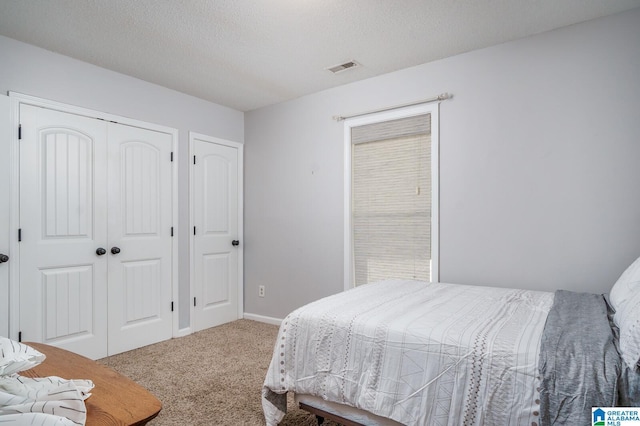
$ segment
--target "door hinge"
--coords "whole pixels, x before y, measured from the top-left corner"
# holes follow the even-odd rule
[[[18,230],[18,242],[21,242],[22,238],[22,232],[21,228],[19,229]]]
[[[22,342],[22,333],[23,332],[19,331],[18,336],[18,342]]]
[[[170,157],[170,161],[173,162],[174,160],[174,154],[175,153],[171,152]]]
[[[196,228],[194,225],[193,231],[193,235],[196,235]]]
[[[171,305],[171,312],[175,311],[174,310],[174,303],[172,300]]]
[[[171,227],[171,231],[170,234],[172,238],[174,235],[174,227]]]
[[[194,297],[194,308],[196,305],[196,297]]]
[[[193,159],[193,163],[195,166],[196,162],[196,157],[194,154]]]
[[[18,139],[21,140],[22,138],[21,124],[19,124],[18,131]]]

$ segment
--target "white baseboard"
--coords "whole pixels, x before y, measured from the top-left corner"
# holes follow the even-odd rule
[[[269,324],[280,326],[283,320],[284,319],[281,319],[254,314],[244,312],[243,317],[245,319],[252,320]]]
[[[178,329],[177,332],[175,332],[173,337],[176,338],[183,337],[192,334],[192,330],[191,327],[185,327],[187,328]]]

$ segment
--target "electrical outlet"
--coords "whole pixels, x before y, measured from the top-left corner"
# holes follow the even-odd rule
[[[260,285],[259,288],[259,297],[265,297],[265,287],[264,285]]]

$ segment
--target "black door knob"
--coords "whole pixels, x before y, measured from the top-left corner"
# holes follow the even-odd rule
[[[233,246],[237,246],[241,243],[237,240],[233,240],[232,243]]]
[[[106,250],[105,249],[100,247],[96,250],[96,254],[99,256],[101,256],[105,254],[106,254]]]
[[[120,248],[116,247],[112,247],[111,249],[111,253],[113,254],[117,254],[120,253]]]
[[[8,256],[4,254],[0,254],[0,263],[3,263],[8,262],[9,258]]]

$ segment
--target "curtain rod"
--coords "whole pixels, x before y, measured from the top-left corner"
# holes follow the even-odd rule
[[[340,116],[333,116],[333,119],[337,121],[342,121],[346,119],[357,117],[369,114],[391,110],[406,107],[412,106],[425,103],[439,102],[445,100],[450,99],[454,96],[448,93],[443,93],[435,97],[419,101],[394,106],[355,114]]]

